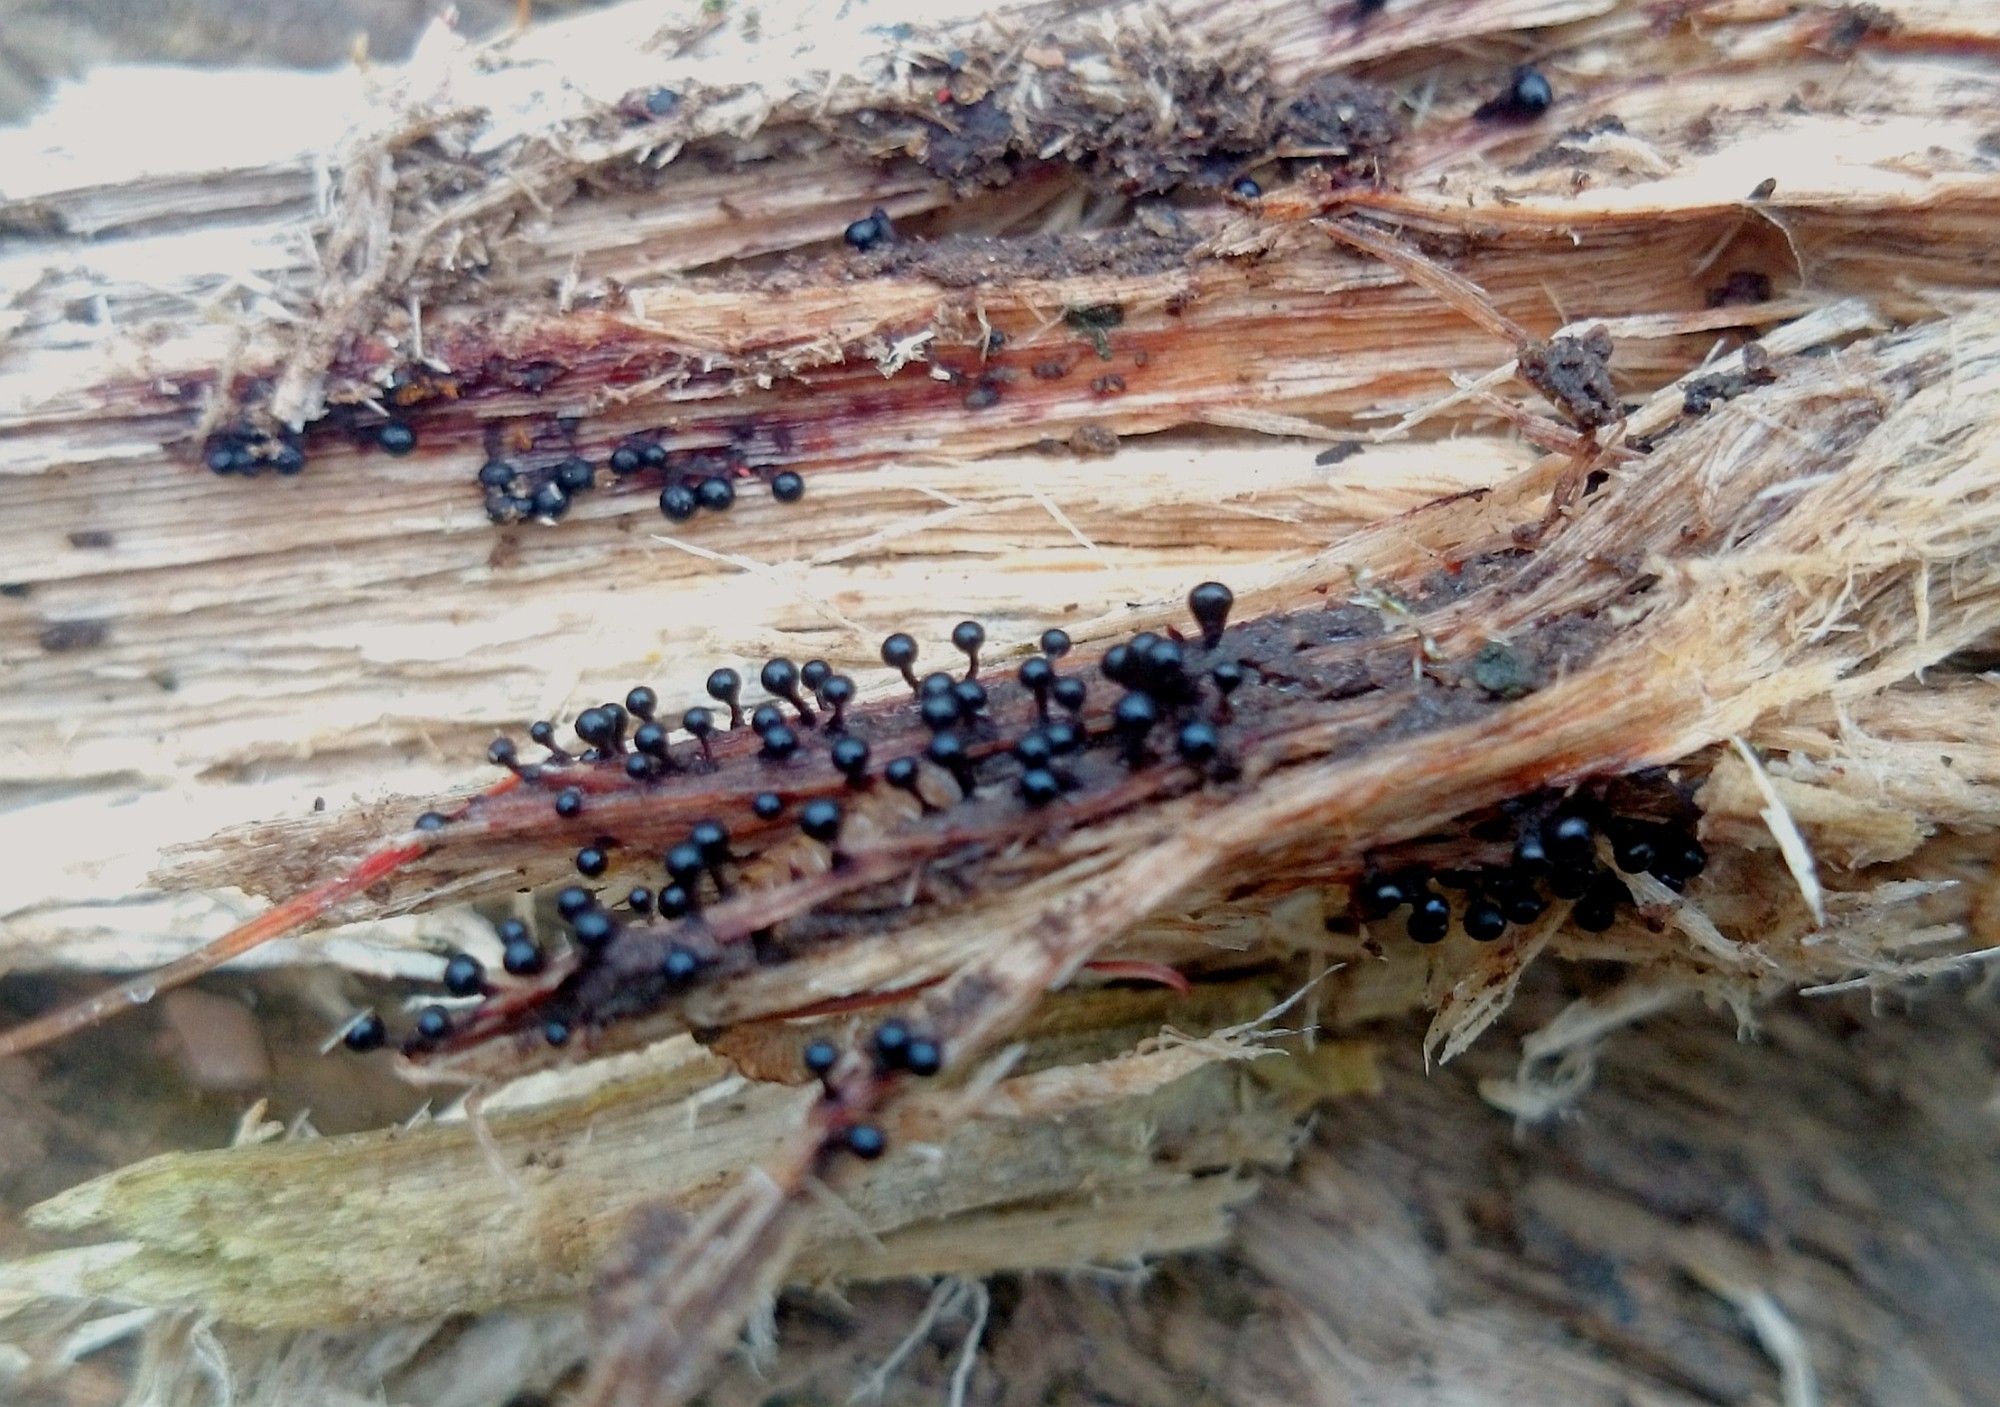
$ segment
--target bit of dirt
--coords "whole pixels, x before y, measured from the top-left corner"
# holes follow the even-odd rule
[[[1625,414],[1610,375],[1609,360],[1614,347],[1608,331],[1601,325],[1590,328],[1581,338],[1560,336],[1545,344],[1525,343],[1517,352],[1520,375],[1580,429],[1587,431],[1617,422]]]
[[[1102,55],[1051,54],[1031,72],[976,96],[909,111],[875,107],[841,120],[831,132],[839,143],[872,158],[906,155],[958,190],[1004,185],[1030,164],[1045,160],[1064,161],[1099,186],[1134,195],[1163,193],[1186,184],[1222,188],[1247,166],[1280,154],[1343,164],[1373,163],[1387,151],[1398,133],[1389,94],[1370,85],[1339,77],[1321,77],[1286,103],[1253,57],[1199,57],[1132,45],[1120,52],[1119,82],[1107,84],[1093,74]],[[943,74],[942,93],[978,86],[970,79]],[[1133,73],[1125,66],[1136,53],[1144,71]],[[1134,85],[1150,100],[1133,102]]]
[[[1735,372],[1710,374],[1692,379],[1684,389],[1683,414],[1690,417],[1704,416],[1715,404],[1734,398],[1752,386],[1772,384],[1778,377],[1770,365],[1768,354],[1760,344],[1752,343],[1745,346],[1743,353],[1743,370]]]
[[[1193,232],[1168,237],[1132,226],[1096,233],[1051,233],[1005,238],[953,235],[892,245],[856,255],[836,256],[832,271],[826,260],[797,256],[776,269],[749,277],[754,286],[776,290],[825,285],[829,272],[851,281],[889,276],[922,277],[948,288],[969,288],[1011,283],[1024,279],[1058,279],[1098,274],[1150,275],[1183,265],[1200,240]],[[719,274],[716,281],[728,285],[744,280],[744,274]]]
[[[1375,162],[1386,155],[1399,133],[1390,96],[1377,87],[1330,74],[1312,82],[1285,109],[1279,124],[1279,139],[1290,154],[1313,155],[1357,163]]]

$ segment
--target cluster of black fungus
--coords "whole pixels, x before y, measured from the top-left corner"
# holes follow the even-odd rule
[[[623,441],[610,452],[601,467],[575,452],[556,462],[530,467],[496,455],[478,471],[489,520],[503,524],[533,519],[550,523],[565,516],[575,499],[607,482],[621,482],[647,476],[660,484],[658,501],[662,515],[675,522],[687,521],[701,511],[728,511],[736,501],[738,480],[755,476],[741,453],[733,448],[669,452],[656,438],[637,436]],[[768,476],[771,496],[780,503],[797,503],[805,494],[804,478],[794,470],[782,470]]]
[[[240,425],[212,433],[204,445],[203,458],[205,466],[216,474],[255,477],[268,470],[282,476],[294,475],[302,471],[306,462],[300,434],[288,428],[275,433]]]
[[[915,1030],[899,1017],[880,1022],[866,1043],[873,1067],[878,1075],[905,1074],[924,1079],[939,1074],[944,1067],[944,1050],[938,1039]],[[872,1123],[858,1122],[845,1126],[829,1138],[827,1148],[841,1148],[867,1161],[879,1158],[887,1149],[887,1140],[881,1129]],[[821,1038],[806,1043],[800,1057],[807,1072],[825,1084],[829,1101],[840,1097],[830,1077],[840,1062],[841,1050],[831,1041]]]
[[[1035,653],[1009,677],[983,674],[988,634],[979,621],[961,621],[949,638],[964,667],[918,675],[919,646],[909,634],[894,633],[881,644],[881,659],[907,681],[928,742],[916,753],[882,760],[868,737],[848,725],[857,684],[823,660],[768,659],[755,673],[765,699],[746,703],[746,680],[735,668],[717,668],[705,681],[709,704],[691,706],[670,722],[654,689],[638,685],[619,700],[586,707],[573,719],[574,743],[565,746],[553,721],[536,721],[527,733],[546,756],[530,762],[514,738],[496,738],[487,756],[545,797],[558,821],[577,830],[576,869],[585,881],[606,879],[619,845],[594,818],[593,796],[716,768],[715,739],[725,731],[747,730],[757,738],[754,765],[803,782],[823,765],[838,779],[831,795],[821,783],[789,803],[784,790],[759,788],[748,801],[752,826],[767,826],[792,809],[800,835],[827,848],[835,868],[850,862],[840,849],[849,812],[840,792],[864,793],[879,784],[909,793],[926,812],[941,804],[945,776],[965,798],[987,787],[1007,787],[1030,809],[1046,808],[1087,783],[1111,781],[1120,760],[1137,769],[1164,752],[1204,777],[1218,768],[1231,695],[1243,682],[1242,668],[1221,650],[1234,597],[1220,583],[1204,583],[1189,595],[1196,636],[1143,631],[1107,652],[1100,670],[1122,692],[1092,717],[1092,687],[1082,671],[1062,669],[1072,643],[1062,629],[1046,630]],[[567,948],[586,971],[634,920],[678,920],[731,893],[735,857],[725,821],[704,819],[660,855],[660,886],[626,887],[614,902],[579,883],[557,895],[557,912],[569,929]],[[896,1025],[886,1023],[875,1044],[876,1057],[912,1074],[933,1074],[942,1059],[935,1042],[917,1035],[899,1044]],[[548,966],[547,953],[523,924],[512,920],[501,935],[505,973],[530,978]],[[656,979],[662,993],[697,979],[704,962],[693,947],[671,944]],[[460,954],[447,967],[446,988],[457,997],[486,992],[487,974],[472,958]],[[571,1039],[583,1017],[573,1011],[550,1016],[547,1036],[558,1045]],[[413,1036],[414,1049],[436,1044],[450,1029],[450,1013],[439,1007],[435,1034]],[[450,823],[442,814],[419,819],[418,829],[440,829]],[[1033,707],[1026,725],[1002,723]],[[368,1045],[366,1027],[349,1044]],[[621,459],[613,471],[638,469]]]
[[[594,469],[583,457],[572,455],[554,464],[537,469],[526,469],[504,458],[491,458],[479,470],[478,481],[484,491],[486,512],[491,521],[501,524],[533,519],[552,523],[566,515],[574,499],[598,486]]]
[[[1551,900],[1570,902],[1569,920],[1586,932],[1605,932],[1633,896],[1620,874],[1648,873],[1676,892],[1706,868],[1707,854],[1688,826],[1611,815],[1603,806],[1571,802],[1519,828],[1509,864],[1468,869],[1431,871],[1411,867],[1369,873],[1353,889],[1353,906],[1357,919],[1381,922],[1407,906],[1406,932],[1413,941],[1427,944],[1441,941],[1449,933],[1455,907],[1440,889],[1458,890],[1463,896],[1455,912],[1466,936],[1482,943],[1500,938],[1510,924],[1529,924],[1542,916]],[[1608,848],[1612,864],[1603,864],[1603,851]]]
[[[1475,119],[1497,122],[1528,122],[1540,117],[1554,102],[1552,87],[1547,79],[1536,67],[1524,65],[1515,69],[1505,90],[1479,107],[1474,113]]]

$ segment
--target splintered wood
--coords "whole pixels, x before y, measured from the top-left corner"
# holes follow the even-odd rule
[[[272,1330],[408,1321],[600,1293],[584,1403],[650,1407],[687,1399],[781,1283],[1104,1264],[1216,1243],[1309,1106],[1372,1087],[1367,1051],[1331,1034],[1420,1009],[1427,1057],[1456,1059],[1504,1012],[1537,961],[1618,963],[1631,996],[1564,1051],[1692,993],[1729,1005],[1953,969],[2000,943],[1987,889],[2000,770],[1989,653],[2000,618],[2000,324],[1989,238],[2000,219],[2000,21],[1970,6],[1498,0],[1377,6],[1183,1],[827,19],[780,6],[661,31],[654,6],[626,5],[472,49],[439,32],[405,72],[298,79],[301,111],[274,128],[107,156],[74,101],[0,147],[0,496],[17,550],[3,569],[0,846],[39,861],[10,877],[0,968],[111,971],[182,960],[102,996],[93,1017],[138,1004],[226,958],[427,977],[447,942],[498,965],[500,918],[539,920],[578,866],[608,886],[659,885],[660,851],[726,813],[737,876],[690,918],[647,907],[598,966],[565,953],[409,1049],[414,1074],[478,1091],[425,1127],[166,1156],[82,1185],[34,1209],[35,1227],[99,1239],[0,1267],[0,1309],[95,1295]],[[815,657],[853,678],[876,769],[927,738],[877,642],[908,630],[931,670],[961,618],[985,622],[975,758],[937,750],[904,792],[795,767],[782,822],[747,819],[775,749],[735,729],[622,773],[561,757],[496,787],[476,766],[495,732],[650,684],[671,724],[716,666]],[[1473,942],[1470,902],[1569,794],[1658,838],[1695,828],[1707,869],[1620,861],[1619,903],[1560,893]],[[1145,629],[1255,677],[1156,754],[1111,711],[1105,647]],[[1098,741],[1057,806],[1035,799],[1023,659],[1058,624],[1099,693],[1072,713]],[[1368,884],[1472,875],[1444,941],[1371,911]],[[948,1078],[916,1087],[853,1048],[888,1013],[942,1044]],[[1230,626],[1189,630],[1186,589],[1219,578],[1236,590]],[[798,838],[804,798],[841,798],[840,842]],[[558,827],[547,782],[568,769],[595,830]],[[1543,1113],[1575,1089],[1523,1078],[1488,1097]],[[1531,59],[1555,104],[1491,105]],[[0,1033],[9,1054],[77,1024],[60,1015]],[[849,1051],[815,1086],[800,1064],[812,1036]],[[705,978],[668,992],[657,974],[677,945]],[[858,1127],[887,1135],[880,1162],[838,1153]]]

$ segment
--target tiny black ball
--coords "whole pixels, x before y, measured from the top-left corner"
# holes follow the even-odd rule
[[[942,1069],[943,1063],[942,1049],[937,1042],[926,1037],[916,1037],[909,1040],[903,1056],[904,1067],[913,1075],[920,1077],[934,1076]]]
[[[452,996],[467,997],[481,994],[484,987],[484,969],[482,964],[469,954],[457,953],[447,960],[443,976],[444,987]]]
[[[414,824],[416,830],[423,832],[434,832],[444,829],[448,823],[448,818],[438,811],[427,811],[419,816]]]
[[[831,751],[833,764],[849,781],[851,785],[859,785],[865,780],[870,754],[868,742],[850,735],[837,739]]]
[[[837,839],[843,820],[840,805],[829,798],[816,798],[809,801],[800,809],[799,822],[802,832],[811,839],[831,846]]]
[[[847,1148],[858,1157],[870,1161],[880,1158],[886,1150],[886,1137],[878,1127],[870,1124],[857,1124],[850,1127],[843,1137]]]
[[[662,975],[673,985],[682,985],[691,981],[698,975],[701,964],[699,957],[690,949],[675,943],[668,948],[662,959],[661,966]]]
[[[924,676],[918,686],[919,697],[946,696],[950,694],[955,681],[951,675],[942,671],[934,671]]]
[[[694,492],[683,484],[669,484],[661,490],[658,501],[661,513],[670,521],[683,522],[693,518],[700,505]]]
[[[592,951],[599,950],[608,945],[618,934],[617,920],[604,910],[593,908],[578,915],[572,922],[572,933],[579,946]]]
[[[1191,613],[1202,630],[1204,647],[1212,650],[1221,638],[1234,602],[1233,592],[1223,583],[1211,581],[1200,584],[1189,593],[1188,602]]]
[[[965,679],[952,686],[951,698],[960,716],[969,721],[986,709],[988,702],[987,690],[976,679]]]
[[[572,1029],[569,1023],[559,1018],[551,1018],[544,1023],[542,1030],[543,1038],[548,1045],[559,1048],[567,1044],[572,1034]]]
[[[1142,737],[1159,722],[1160,714],[1157,703],[1148,695],[1140,692],[1126,692],[1119,700],[1114,709],[1113,722],[1116,731],[1129,737]]]
[[[1539,833],[1531,829],[1519,836],[1514,850],[1513,863],[1515,870],[1525,875],[1539,875],[1547,872],[1551,863],[1547,849]]]
[[[1691,836],[1670,836],[1663,838],[1652,868],[1654,875],[1667,883],[1678,882],[1682,884],[1700,874],[1706,869],[1708,858],[1705,848]]]
[[[1577,901],[1571,911],[1570,918],[1581,931],[1593,933],[1603,932],[1612,927],[1616,919],[1615,904],[1609,897],[1593,891]]]
[[[1411,914],[1406,923],[1406,931],[1412,940],[1424,944],[1437,943],[1448,934],[1451,915],[1450,905],[1443,895],[1432,892],[1419,897],[1413,905]]]
[[[1565,900],[1580,900],[1590,888],[1594,878],[1593,868],[1569,865],[1561,865],[1552,869],[1547,878],[1548,888],[1555,897]]]
[[[590,891],[580,886],[569,886],[560,891],[556,899],[557,913],[568,922],[594,906],[595,900]]]
[[[1580,864],[1589,862],[1595,857],[1594,830],[1587,817],[1574,813],[1566,813],[1554,816],[1544,828],[1544,841],[1550,856],[1559,863]]]
[[[598,747],[605,747],[610,743],[615,726],[612,717],[600,708],[587,708],[578,714],[573,726],[579,738],[586,743]]]
[[[1147,649],[1139,665],[1150,687],[1171,694],[1185,693],[1187,686],[1185,663],[1185,653],[1179,643],[1171,640],[1158,640]]]
[[[1381,920],[1409,901],[1409,894],[1402,883],[1392,876],[1373,876],[1363,880],[1354,891],[1355,906],[1364,920]]]
[[[734,669],[721,668],[711,672],[706,681],[706,691],[710,697],[725,703],[732,702],[739,697],[741,689],[741,677]]]
[[[1176,737],[1176,749],[1183,760],[1198,766],[1206,763],[1215,757],[1220,747],[1220,740],[1215,728],[1207,722],[1197,720],[1183,724]]]
[[[823,1077],[833,1069],[839,1058],[839,1049],[830,1040],[817,1039],[807,1042],[802,1051],[802,1062],[807,1071],[816,1077]]]
[[[514,465],[502,460],[492,460],[483,465],[478,474],[478,482],[485,488],[504,489],[510,484],[518,471]]]
[[[695,493],[700,506],[711,511],[725,511],[732,507],[735,501],[735,490],[729,479],[720,475],[702,479],[696,487]]]
[[[774,728],[785,725],[786,720],[785,715],[776,705],[767,702],[754,709],[751,716],[751,729],[761,736]]]
[[[1072,714],[1080,713],[1087,701],[1088,691],[1085,681],[1077,675],[1067,675],[1057,680],[1051,692],[1051,696],[1057,704]]]
[[[555,799],[554,808],[558,816],[565,818],[574,818],[582,812],[584,804],[583,792],[575,787],[567,787],[560,791]]]
[[[595,485],[594,470],[588,461],[578,456],[571,456],[560,463],[555,470],[555,482],[567,493],[573,495],[591,490]]]
[[[1032,768],[1046,765],[1055,755],[1046,732],[1041,729],[1032,729],[1017,741],[1012,750],[1014,756],[1027,767]]]
[[[637,447],[628,444],[619,446],[609,455],[609,466],[613,473],[622,477],[636,472],[645,465],[643,455]]]
[[[635,717],[643,721],[653,719],[657,710],[658,696],[654,690],[645,686],[636,686],[628,692],[625,701],[625,708]]]
[[[707,738],[714,730],[714,717],[711,711],[704,707],[697,706],[684,711],[680,725],[691,735],[698,739]]]
[[[575,858],[575,864],[578,871],[587,877],[595,878],[601,876],[608,868],[608,856],[602,848],[591,846],[579,850]]]
[[[1480,942],[1492,941],[1502,936],[1507,925],[1507,918],[1501,906],[1490,898],[1480,897],[1469,903],[1462,918],[1462,925],[1469,937]]]
[[[1642,830],[1626,828],[1615,832],[1612,837],[1613,858],[1618,868],[1628,873],[1640,873],[1650,870],[1657,861],[1658,851],[1652,838]]]
[[[950,770],[964,783],[969,773],[971,762],[961,738],[953,733],[939,733],[932,738],[926,748],[926,754],[933,762]]]
[[[1508,921],[1517,924],[1526,924],[1536,921],[1546,909],[1546,903],[1530,888],[1522,888],[1506,894],[1502,900],[1502,908]]]
[[[805,484],[802,476],[795,471],[785,470],[774,476],[771,481],[771,490],[773,498],[782,503],[791,503],[799,501],[805,493]]]
[[[849,224],[844,231],[843,238],[848,245],[858,251],[868,251],[887,243],[893,238],[893,226],[885,211],[877,206],[870,214]]]
[[[1239,197],[1247,199],[1255,199],[1260,198],[1263,192],[1260,183],[1253,178],[1246,175],[1238,177],[1232,184],[1232,192]]]
[[[691,891],[697,883],[706,866],[700,847],[690,840],[675,844],[666,851],[663,860],[664,866],[675,883]]]
[[[761,734],[762,742],[761,755],[767,760],[782,761],[792,756],[799,748],[799,738],[795,731],[787,725],[780,724]]]
[[[393,456],[406,455],[416,447],[417,439],[413,429],[399,422],[388,422],[377,429],[376,434],[377,444],[387,453]]]
[[[1067,633],[1059,628],[1051,628],[1043,633],[1039,642],[1042,653],[1052,660],[1058,660],[1070,651],[1072,643]]]
[[[1534,66],[1523,66],[1515,70],[1507,95],[1507,101],[1512,113],[1524,117],[1536,116],[1546,111],[1553,102],[1552,88],[1547,78]]]
[[[342,1035],[342,1042],[348,1050],[359,1053],[371,1051],[380,1048],[385,1042],[387,1033],[385,1023],[373,1012],[362,1015],[351,1022]]]
[[[951,637],[954,647],[967,654],[974,654],[982,647],[986,639],[986,632],[979,622],[972,620],[965,620],[955,626]]]
[[[953,727],[960,719],[959,705],[948,691],[924,696],[919,707],[920,716],[925,726],[936,732]]]
[[[886,1068],[900,1068],[904,1062],[912,1034],[907,1023],[900,1019],[890,1018],[877,1027],[871,1039],[871,1046],[878,1061]]]
[[[886,665],[900,670],[909,668],[917,658],[918,648],[914,639],[906,633],[898,632],[885,637],[881,647],[881,658]]]
[[[1022,798],[1029,806],[1037,808],[1051,804],[1060,797],[1062,789],[1059,780],[1051,770],[1043,767],[1031,767],[1023,772],[1019,785]]]
[[[503,969],[513,976],[527,976],[541,972],[545,964],[545,957],[539,946],[524,933],[520,937],[506,939],[503,951]]]
[[[450,1033],[451,1026],[449,1013],[444,1007],[437,1005],[428,1005],[421,1010],[416,1021],[416,1034],[425,1041],[434,1041],[442,1039]]]
[[[799,683],[807,690],[818,693],[832,676],[832,667],[824,659],[808,660],[799,670]]]
[[[529,500],[531,514],[536,517],[551,520],[559,519],[566,514],[570,506],[570,495],[558,482],[551,480],[538,485]]]
[[[705,863],[712,865],[722,862],[730,857],[728,830],[719,822],[712,819],[704,819],[696,822],[690,829],[690,840],[700,852]]]
[[[791,660],[782,658],[775,658],[766,662],[760,672],[760,681],[767,692],[787,698],[798,690],[800,680],[798,668]]]
[[[657,913],[663,918],[679,918],[688,914],[693,908],[693,902],[687,890],[679,884],[665,886],[658,893],[655,903]]]
[[[899,789],[914,793],[919,785],[919,767],[916,759],[909,757],[900,757],[890,761],[884,768],[883,777],[888,784]]]
[[[752,805],[753,812],[760,820],[769,821],[777,819],[784,812],[784,801],[777,793],[768,791],[759,793],[753,798]]]

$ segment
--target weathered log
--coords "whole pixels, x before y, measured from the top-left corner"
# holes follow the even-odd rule
[[[141,1164],[47,1203],[41,1222],[120,1239],[16,1266],[10,1283],[178,1305],[261,1327],[421,1317],[574,1293],[638,1199],[662,1204],[606,1289],[587,1402],[680,1401],[784,1277],[1039,1266],[1212,1244],[1243,1184],[1206,1177],[1241,1157],[1281,1162],[1285,1076],[1231,1132],[1228,995],[1249,971],[1315,1030],[1431,1010],[1425,1052],[1453,1060],[1499,1016],[1538,957],[1620,964],[1624,995],[1573,1018],[1592,1035],[1693,992],[1750,1012],[1787,988],[1888,984],[1981,959],[1997,762],[1980,671],[2000,607],[2000,320],[1985,249],[2000,205],[1994,23],[1957,7],[1696,5],[1656,12],[1610,0],[1344,5],[1025,6],[905,28],[710,16],[673,31],[633,5],[473,51],[437,41],[402,75],[322,80],[369,110],[345,130],[245,132],[229,150],[83,158],[74,106],[17,141],[0,210],[0,488],[21,554],[0,609],[11,851],[47,858],[11,888],[0,962],[115,970],[190,951],[257,903],[331,881],[386,842],[330,919],[350,927],[255,955],[412,976],[441,941],[492,949],[494,916],[568,872],[539,784],[469,793],[467,765],[498,726],[647,681],[688,698],[715,661],[810,654],[869,679],[884,631],[935,640],[976,611],[998,662],[1060,619],[1092,660],[1117,632],[1166,627],[1192,581],[1233,581],[1243,658],[1283,687],[1243,704],[1217,776],[1134,775],[1058,821],[863,799],[847,850],[814,872],[776,832],[737,828],[746,885],[702,919],[713,980],[669,1000],[607,995],[567,968],[483,1005],[443,1071],[495,1080],[693,1030],[716,1051],[685,1111],[656,1091],[568,1089],[550,1112],[432,1132]],[[1607,785],[1693,803],[1711,856],[1698,884],[1627,865],[1630,905],[1600,925],[1559,903],[1494,943],[1413,947],[1355,897],[1368,874],[1497,866],[1488,824],[1571,789],[1615,811]],[[707,1119],[654,1176],[610,1187],[589,1159],[532,1178],[573,1220],[509,1258],[449,1253],[453,1207],[426,1169],[317,1228],[284,1221],[322,1185],[384,1166],[493,1167],[498,1188],[615,1105],[629,1125]],[[988,1065],[1088,966],[1192,981],[1190,1045],[1130,1056],[1116,1001],[1088,1008],[1095,1054],[1039,1076]],[[771,1024],[889,1001],[941,1037],[969,1093],[919,1096],[852,1062],[808,1099]],[[748,810],[748,739],[726,739],[717,769],[624,789],[570,763],[628,856],[652,853],[720,806]],[[808,495],[660,525],[662,487],[794,470]],[[1104,1137],[1045,1161],[981,1121],[1042,1098]],[[438,1246],[420,1278],[362,1256],[314,1303],[330,1253],[422,1228]],[[829,1167],[830,1150],[863,1117],[944,1160]],[[1724,1274],[1801,1403],[1797,1362],[1755,1292]],[[550,497],[562,460],[624,448],[633,467]],[[865,1255],[828,1231],[823,1175],[883,1243]],[[887,681],[854,706],[878,744],[907,745]],[[1486,1091],[1527,1117],[1547,1114],[1575,1085],[1532,1081]],[[1533,58],[1557,99],[1505,98],[1505,53]],[[1094,1179],[1128,1203],[1080,1232],[1076,1185]],[[1186,1138],[1091,1160],[1171,1112]],[[1333,603],[1370,621],[1350,636],[1299,625]],[[22,178],[20,154],[50,140],[73,150]],[[1003,742],[1027,699],[992,689]],[[852,897],[908,880],[900,909]],[[1302,1047],[1252,1067],[1319,1069]],[[839,941],[784,946],[787,922]]]

